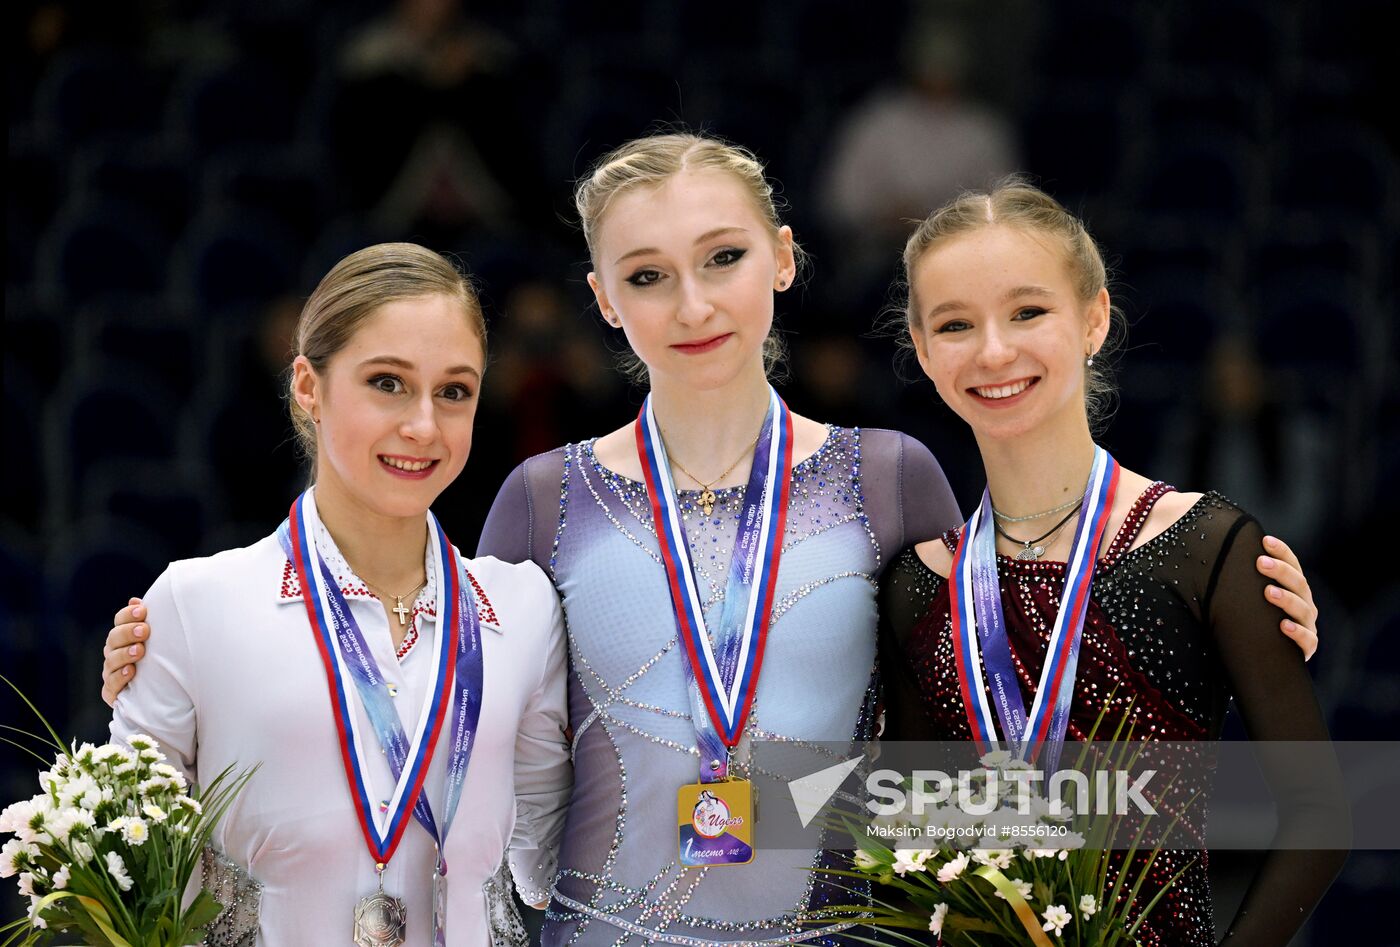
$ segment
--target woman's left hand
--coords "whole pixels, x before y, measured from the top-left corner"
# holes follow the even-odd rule
[[[1265,588],[1265,595],[1269,602],[1283,609],[1288,617],[1280,621],[1280,630],[1301,648],[1306,661],[1312,657],[1318,646],[1317,618],[1318,612],[1311,589],[1297,557],[1287,544],[1274,536],[1265,536],[1263,543],[1266,554],[1257,558],[1257,570],[1273,582]]]

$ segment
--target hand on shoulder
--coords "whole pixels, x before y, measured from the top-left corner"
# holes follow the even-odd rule
[[[925,566],[942,578],[946,579],[951,574],[952,555],[947,546],[941,538],[920,542],[913,547],[916,555]]]

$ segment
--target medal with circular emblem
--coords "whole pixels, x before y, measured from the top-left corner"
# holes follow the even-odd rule
[[[382,889],[371,895],[363,898],[356,905],[354,916],[354,943],[359,947],[400,947],[406,940],[406,907],[401,899],[386,894]]]

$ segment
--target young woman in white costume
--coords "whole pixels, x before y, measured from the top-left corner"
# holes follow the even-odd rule
[[[755,472],[755,452],[780,450],[783,409],[774,403],[767,377],[775,296],[795,283],[799,254],[758,162],[744,150],[700,136],[673,134],[637,139],[605,157],[579,185],[576,199],[594,267],[589,279],[604,320],[622,328],[649,381],[648,420],[526,460],[502,487],[478,550],[510,561],[533,561],[549,573],[562,599],[570,637],[570,711],[576,779],[544,941],[548,944],[704,943],[740,940],[787,942],[823,937],[800,921],[829,894],[807,869],[824,863],[822,852],[759,851],[751,864],[686,867],[677,851],[676,790],[724,769],[727,753],[700,753],[734,718],[715,721],[691,684],[706,667],[693,659],[677,614],[685,611],[688,567],[709,638],[724,625],[725,601],[754,592],[728,582],[729,567]],[[780,559],[767,609],[763,658],[729,775],[745,775],[744,740],[841,740],[873,734],[876,714],[875,638],[877,578],[898,551],[962,520],[940,469],[924,445],[895,431],[836,427],[791,415],[788,459],[770,492],[781,492],[780,474],[790,478]],[[134,604],[120,612],[110,638],[104,684],[109,692],[129,678],[142,624]],[[677,521],[680,529],[667,540],[671,569],[656,527],[659,506],[662,524]],[[1294,632],[1307,648],[1314,637],[1309,621]],[[1305,594],[1300,574],[1289,572],[1281,582]],[[1307,620],[1312,603],[1302,598],[1294,616]]]
[[[190,780],[208,779],[228,766],[260,766],[218,829],[216,880],[239,889],[238,908],[220,920],[224,937],[255,928],[257,944],[391,943],[477,945],[502,942],[509,895],[498,875],[508,846],[521,895],[531,903],[545,899],[571,779],[565,729],[565,646],[560,609],[549,581],[534,564],[462,558],[442,534],[428,507],[466,464],[485,363],[485,327],[475,295],[453,263],[415,244],[382,244],[352,254],[330,271],[307,302],[298,326],[290,389],[293,422],[314,466],[314,486],[296,501],[279,531],[246,548],[172,564],[147,593],[150,660],[114,705],[113,736],[150,733]]]

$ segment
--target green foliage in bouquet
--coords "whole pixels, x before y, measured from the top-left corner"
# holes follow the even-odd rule
[[[1003,794],[991,807],[997,817],[970,814],[954,806],[940,806],[916,820],[899,816],[878,816],[896,838],[909,837],[910,826],[923,830],[913,837],[928,839],[930,832],[943,842],[932,848],[891,848],[846,816],[830,819],[827,826],[845,830],[854,840],[853,871],[823,870],[823,874],[877,883],[870,903],[832,906],[823,910],[820,921],[853,920],[885,931],[885,941],[854,938],[881,945],[892,938],[923,946],[927,940],[899,933],[901,929],[932,933],[948,947],[997,947],[1030,943],[1043,947],[1059,944],[1077,947],[1128,947],[1141,924],[1190,865],[1182,866],[1145,904],[1137,904],[1140,892],[1162,848],[1154,848],[1134,875],[1132,867],[1149,824],[1145,819],[1126,849],[1115,856],[1115,841],[1124,834],[1123,815],[1085,817],[1041,797],[1031,797],[1029,814],[1019,813],[1015,792]],[[1029,765],[1003,750],[983,755],[983,769],[971,777],[979,809],[989,801],[991,786],[1013,784],[1012,779],[989,779]],[[1110,741],[1115,756],[1094,761],[1100,768],[1130,769],[1140,756],[1143,744],[1131,742],[1131,704]],[[991,821],[1003,829],[1000,837],[985,836],[979,830]],[[1091,747],[1084,745],[1075,768],[1084,766]],[[1161,837],[1167,837],[1182,815],[1176,814]],[[1101,712],[1089,740],[1104,719]]]
[[[31,708],[49,735],[47,739],[7,725],[0,728],[28,737],[57,753],[51,766],[39,774],[40,794],[0,811],[0,834],[14,835],[0,847],[0,878],[17,876],[20,893],[30,899],[29,915],[0,927],[0,947],[48,943],[61,932],[76,932],[93,947],[181,947],[202,942],[205,928],[224,907],[205,889],[187,906],[183,904],[187,888],[215,827],[257,767],[233,775],[231,766],[202,787],[191,787],[149,736],[132,736],[128,745],[76,743],[65,746],[43,715],[8,679],[0,676]],[[0,737],[47,765],[48,761],[26,744]]]

